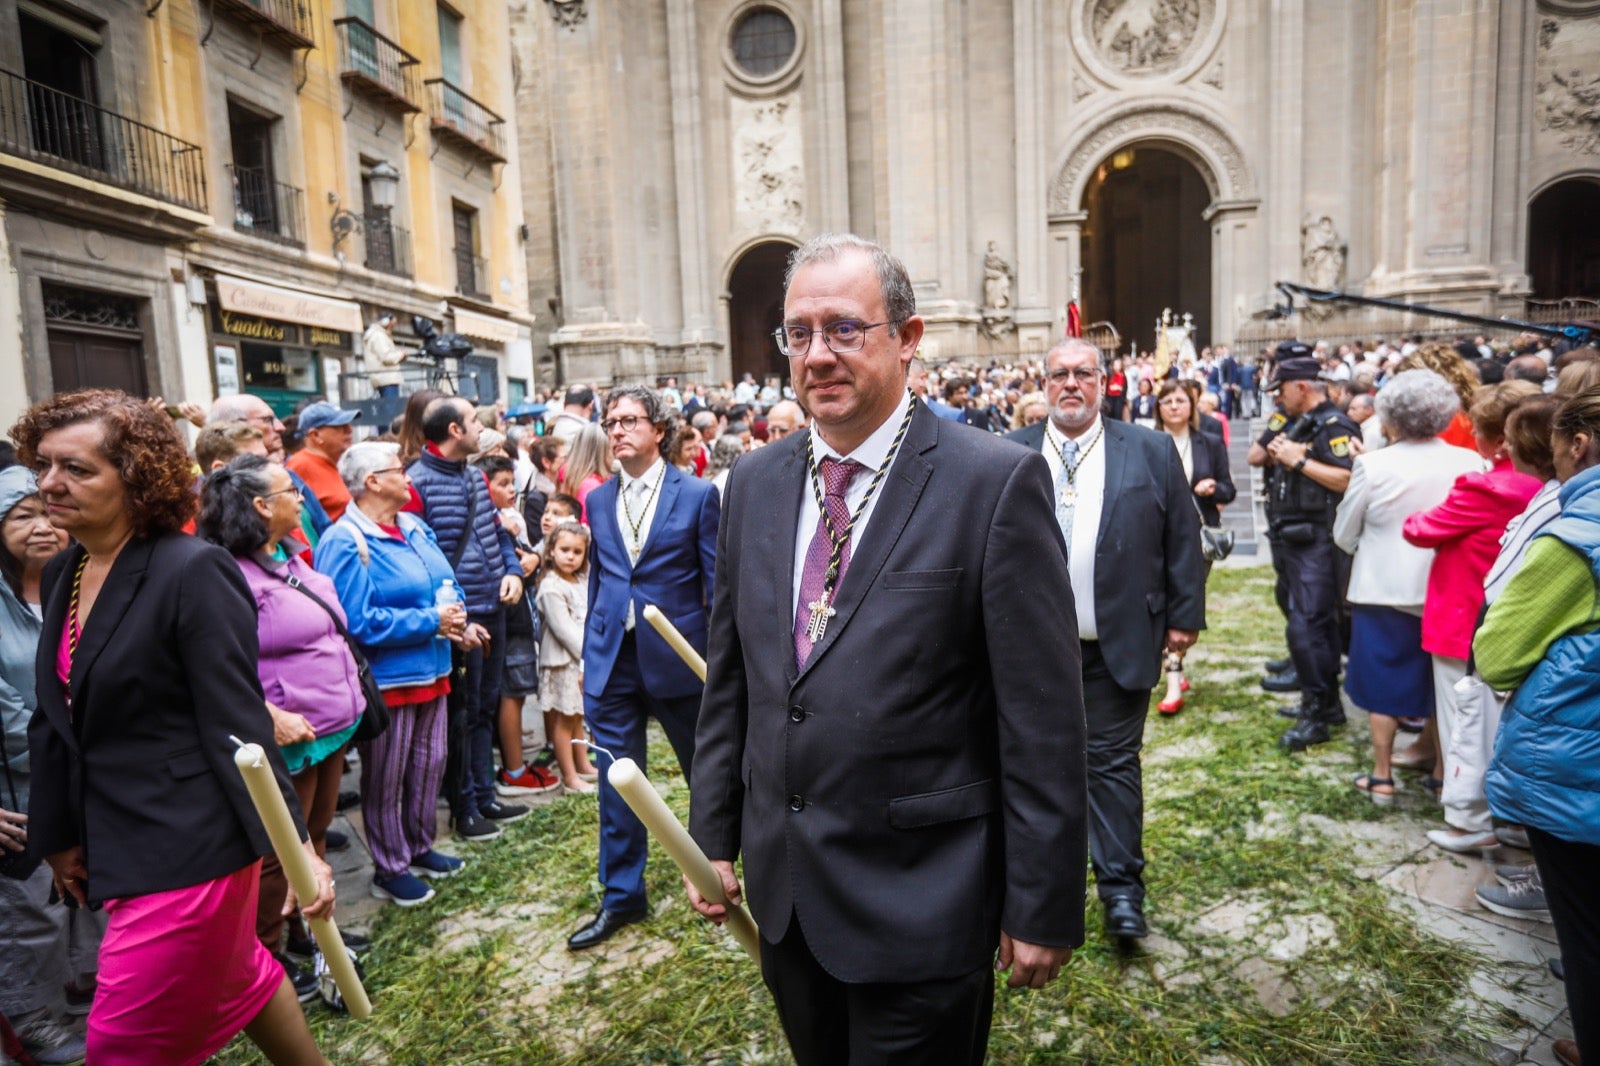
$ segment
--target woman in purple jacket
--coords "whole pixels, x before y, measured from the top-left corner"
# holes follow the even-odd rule
[[[244,454],[210,475],[203,489],[197,534],[229,551],[239,565],[257,606],[260,652],[257,672],[274,722],[274,733],[299,797],[309,837],[319,856],[325,854],[326,835],[334,814],[346,750],[365,704],[355,662],[329,611],[346,621],[331,581],[297,556],[305,546],[288,536],[300,526],[301,494],[283,467],[260,456]],[[317,993],[315,978],[295,967],[281,949],[290,886],[275,855],[263,860],[256,934],[287,968],[302,1001]],[[288,584],[292,576],[304,589]]]

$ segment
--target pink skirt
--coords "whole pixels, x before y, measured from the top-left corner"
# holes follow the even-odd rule
[[[99,955],[98,986],[87,1025],[87,1061],[100,1066],[194,1066],[212,1056],[256,1017],[285,979],[285,971],[255,936],[255,924],[260,862],[196,886],[105,902],[108,924]]]

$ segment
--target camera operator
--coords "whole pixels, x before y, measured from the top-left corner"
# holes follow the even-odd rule
[[[1270,420],[1268,429],[1251,448],[1247,461],[1253,466],[1273,466],[1269,506],[1273,551],[1277,553],[1287,601],[1289,651],[1301,689],[1300,705],[1291,711],[1299,721],[1280,739],[1284,747],[1297,751],[1327,738],[1327,728],[1345,721],[1338,690],[1341,642],[1337,616],[1344,568],[1331,536],[1335,512],[1345,490],[1360,437],[1359,428],[1328,399],[1318,363],[1303,343],[1287,342],[1277,349],[1274,372],[1264,391],[1277,394],[1283,417]]]

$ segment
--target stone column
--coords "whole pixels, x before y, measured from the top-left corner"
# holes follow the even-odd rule
[[[699,75],[701,45],[693,4],[680,0],[672,0],[666,5],[671,99],[672,103],[674,167],[678,194],[676,206],[682,325],[680,366],[689,374],[705,372],[716,351],[726,347],[727,340],[713,309],[715,264],[711,262],[707,235],[705,198],[708,188],[705,178],[706,141],[702,125],[703,105]]]
[[[1067,306],[1071,299],[1074,280],[1082,266],[1081,247],[1082,230],[1088,219],[1087,211],[1076,211],[1051,216],[1048,225],[1048,256],[1049,260],[1048,309],[1051,316],[1050,334],[1047,344],[1064,335]],[[1082,323],[1087,326],[1093,311],[1080,305],[1080,311],[1090,311]]]
[[[1013,290],[1014,316],[1020,353],[1045,349],[1060,332],[1052,327],[1055,311],[1049,288],[1047,222],[1047,143],[1045,115],[1049,93],[1049,68],[1045,60],[1046,38],[1041,0],[1013,0],[1014,88],[1016,135],[1016,274]],[[1072,276],[1066,275],[1069,294]]]
[[[808,167],[816,184],[811,217],[821,231],[847,231],[851,229],[849,202],[848,114],[845,102],[846,78],[843,43],[845,26],[841,0],[813,0],[812,10],[815,39],[811,45],[815,50],[815,96],[818,112],[816,143],[820,150],[809,154]]]

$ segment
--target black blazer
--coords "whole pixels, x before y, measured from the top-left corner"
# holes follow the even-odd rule
[[[750,453],[735,466],[727,486],[718,549],[708,677],[699,720],[691,797],[691,833],[711,858],[732,860],[742,852],[749,899],[765,939],[777,943],[796,914],[816,959],[847,983],[947,979],[991,964],[1000,931],[1033,943],[1076,947],[1083,939],[1086,840],[1085,725],[1075,613],[1044,460],[992,435],[941,419],[919,405],[839,590],[831,623],[802,671],[795,667],[793,569],[802,493],[809,491],[804,432]]]
[[[1220,437],[1204,431],[1191,431],[1190,438],[1192,443],[1191,462],[1192,474],[1190,480],[1191,487],[1208,477],[1216,480],[1215,494],[1209,497],[1194,495],[1205,525],[1215,527],[1220,525],[1219,505],[1230,503],[1236,498],[1236,488],[1231,477],[1226,446]]]
[[[1104,420],[1106,484],[1095,557],[1095,616],[1099,642],[1114,680],[1125,690],[1152,689],[1160,678],[1166,629],[1204,630],[1204,561],[1200,543],[1199,521],[1176,448],[1167,434],[1131,424]],[[1011,433],[1009,437],[1038,452],[1045,445],[1046,421]]]
[[[33,782],[29,815],[30,848],[41,857],[78,845],[84,848],[91,902],[192,886],[240,869],[272,849],[233,760],[232,734],[267,751],[290,809],[299,823],[299,806],[276,744],[257,673],[257,616],[243,575],[227,551],[191,536],[174,534],[130,541],[118,555],[83,631],[71,670],[71,717],[55,667],[75,570],[85,551],[75,543],[47,565],[43,578],[45,619],[37,662],[39,705],[28,726]]]

